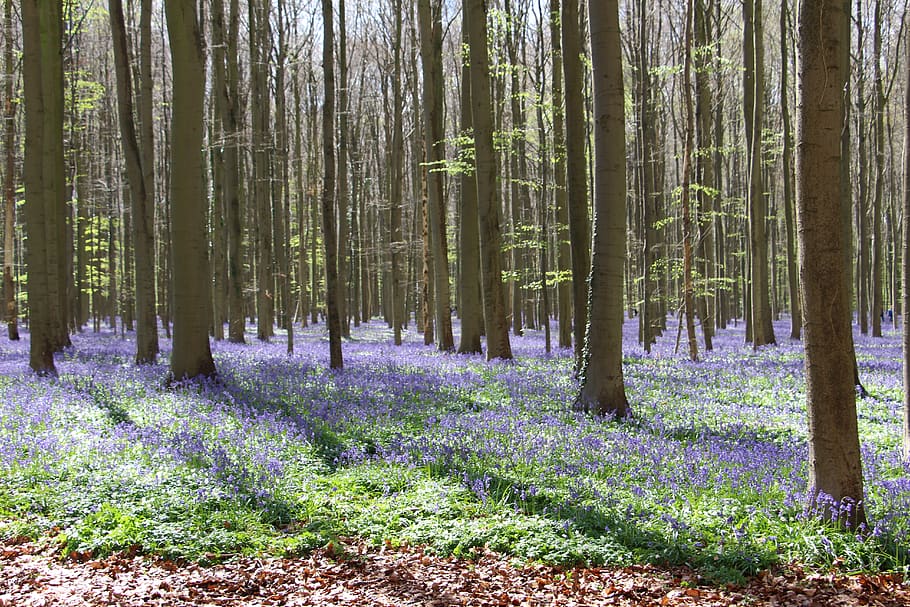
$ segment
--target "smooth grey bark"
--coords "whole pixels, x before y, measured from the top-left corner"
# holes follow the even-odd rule
[[[797,146],[796,168],[797,184],[797,222],[800,239],[800,283],[804,308],[805,358],[809,423],[809,448],[810,500],[822,517],[850,523],[853,530],[863,520],[863,482],[856,413],[850,303],[843,278],[846,268],[840,205],[831,203],[841,199],[841,138],[845,109],[843,92],[848,71],[843,51],[845,22],[849,19],[849,6],[841,0],[802,0],[798,21],[798,48],[800,63],[798,71]],[[841,508],[832,511],[827,502],[829,498]]]
[[[578,404],[583,410],[601,415],[627,416],[629,412],[622,372],[623,274],[626,253],[626,181],[624,91],[618,9],[618,0],[605,0],[589,3],[595,124],[594,137],[595,168],[594,173],[594,238],[588,302],[589,310]]]

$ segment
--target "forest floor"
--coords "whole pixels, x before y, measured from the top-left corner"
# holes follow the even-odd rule
[[[62,561],[51,543],[7,542],[0,553],[0,607],[153,606],[184,607],[206,605],[283,606],[533,606],[692,606],[770,605],[787,606],[910,605],[910,585],[897,574],[870,574],[809,573],[794,565],[762,572],[744,584],[719,587],[707,583],[691,569],[638,565],[619,568],[558,568],[541,565],[523,565],[490,551],[478,551],[473,559],[434,556],[412,547],[371,548],[359,543],[326,546],[302,558],[240,558],[209,566],[119,553],[97,560],[74,555]]]
[[[540,330],[512,340],[515,362],[488,364],[481,355],[440,355],[412,329],[401,346],[393,346],[390,330],[380,321],[359,327],[344,344],[345,372],[328,371],[326,335],[322,324],[295,331],[295,352],[288,356],[283,334],[268,343],[213,343],[218,380],[166,385],[170,340],[163,338],[159,363],[136,367],[134,338],[111,330],[73,335],[74,346],[57,356],[59,376],[51,381],[29,374],[27,342],[0,341],[0,607],[270,605],[910,605],[910,478],[910,468],[901,458],[902,354],[899,332],[890,326],[884,339],[854,335],[859,370],[869,394],[857,399],[868,522],[854,529],[824,523],[822,507],[808,508],[808,450],[802,344],[790,339],[757,351],[745,345],[742,325],[722,331],[696,364],[675,351],[673,323],[649,355],[637,345],[637,322],[624,325],[624,375],[633,418],[619,421],[578,414],[571,407],[577,388],[569,349],[546,353]],[[785,319],[775,329],[786,335]]]

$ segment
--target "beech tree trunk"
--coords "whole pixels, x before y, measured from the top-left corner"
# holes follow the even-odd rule
[[[53,243],[51,231],[54,224],[48,216],[56,211],[53,176],[49,174],[55,164],[54,160],[57,153],[62,157],[62,127],[59,133],[60,141],[51,141],[57,135],[45,127],[49,119],[46,104],[53,99],[54,93],[46,90],[48,86],[59,86],[62,92],[62,71],[58,80],[46,77],[54,68],[45,64],[45,55],[59,50],[62,43],[61,32],[60,4],[33,0],[23,0],[21,4],[23,33],[23,76],[25,115],[25,158],[24,171],[26,227],[29,241]],[[53,355],[57,347],[55,339],[51,284],[54,275],[48,269],[50,246],[33,246],[26,249],[26,262],[29,279],[28,298],[30,321],[29,365],[32,370],[40,376],[57,376]]]
[[[335,218],[335,201],[336,173],[334,143],[334,127],[335,119],[334,40],[332,0],[322,0],[322,8],[324,24],[323,37],[324,100],[323,111],[323,149],[324,169],[322,200],[322,215],[326,272],[326,309],[330,348],[330,368],[337,370],[343,369],[341,323],[338,296],[337,236]]]
[[[480,280],[480,244],[476,172],[467,170],[461,173],[460,182],[461,207],[460,211],[461,227],[459,234],[460,273],[458,286],[461,324],[461,331],[458,353],[482,353],[481,335],[483,331],[483,310]],[[462,137],[473,137],[473,123],[471,103],[471,86],[470,59],[467,51],[463,51],[460,103],[461,133]],[[469,44],[468,35],[467,0],[463,0],[463,43],[466,48]],[[464,148],[461,153],[467,153]]]
[[[589,294],[590,320],[587,328],[578,404],[583,410],[602,415],[609,414],[624,418],[629,412],[622,372],[623,276],[626,253],[626,179],[624,93],[621,46],[617,0],[604,0],[589,3],[593,71],[595,127],[594,136],[595,167],[594,178],[594,242]]]
[[[792,131],[789,110],[788,87],[789,57],[788,32],[789,11],[786,5],[781,7],[780,17],[781,74],[780,79],[781,101],[781,111],[783,127],[782,138],[783,188],[783,201],[785,219],[788,289],[790,316],[790,338],[798,340],[801,336],[801,326],[802,322],[798,275],[796,246],[793,219],[793,176]]]
[[[576,369],[580,369],[582,361],[584,337],[587,323],[587,288],[586,281],[590,271],[590,253],[591,239],[588,216],[589,203],[588,198],[585,153],[586,123],[584,104],[582,50],[578,0],[562,0],[561,30],[562,34],[563,66],[565,77],[565,97],[567,185],[574,310],[573,329],[574,328]]]
[[[210,278],[206,232],[206,198],[203,187],[203,166],[202,162],[205,71],[201,25],[198,20],[196,0],[171,0],[166,5],[167,24],[173,69],[173,106],[170,197],[172,202],[171,223],[174,259],[180,261],[173,266],[174,288],[174,335],[169,378],[176,381],[217,374],[209,343],[211,299]]]
[[[903,366],[902,372],[903,388],[903,417],[902,450],[904,462],[910,462],[910,322],[908,322],[908,311],[910,311],[910,85],[905,88],[904,111],[903,190],[903,212],[901,254],[901,311],[904,316],[902,326]],[[905,44],[905,77],[910,83],[910,45]],[[895,320],[898,312],[895,311]]]
[[[450,307],[451,296],[450,292],[448,262],[448,247],[446,237],[446,215],[442,166],[445,160],[445,134],[443,120],[442,4],[439,0],[418,0],[418,17],[420,22],[421,46],[421,57],[423,69],[423,106],[425,126],[425,134],[428,225],[434,289],[436,340],[438,351],[449,351],[454,349]]]
[[[863,483],[856,414],[850,302],[842,278],[846,271],[840,205],[831,203],[841,199],[841,133],[845,109],[843,91],[849,70],[843,52],[845,21],[849,19],[849,9],[842,0],[803,0],[800,9],[798,27],[799,72],[798,77],[797,165],[797,219],[800,238],[800,283],[805,312],[805,348],[809,434],[810,499],[821,516],[850,523],[853,530],[863,520]],[[831,511],[828,499],[840,507]]]
[[[136,333],[136,364],[151,364],[156,361],[159,348],[158,343],[155,289],[154,228],[154,205],[146,188],[148,183],[142,151],[133,118],[132,78],[129,60],[126,30],[121,0],[109,0],[109,9],[112,33],[121,143],[126,164],[132,213],[131,221],[136,279],[135,283],[137,320]]]
[[[477,192],[484,320],[487,343],[487,359],[512,359],[502,279],[501,234],[499,212],[500,207],[497,183],[497,164],[493,142],[492,109],[490,95],[490,76],[487,31],[487,13],[485,0],[466,0],[466,15],[470,52],[471,105],[474,128],[475,154],[475,172]]]
[[[13,98],[15,75],[14,71],[13,26],[12,0],[5,0],[4,5],[5,32],[4,69],[6,80],[4,88],[4,137],[5,159],[4,192],[3,305],[4,316],[7,326],[8,338],[12,341],[19,341],[18,320],[18,313],[15,294],[14,268],[16,211],[15,206],[15,131],[16,105]]]

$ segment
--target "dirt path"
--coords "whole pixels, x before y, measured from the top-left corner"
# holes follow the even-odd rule
[[[331,546],[302,559],[243,558],[210,567],[121,554],[94,561],[81,554],[62,561],[51,547],[27,542],[3,545],[0,554],[0,607],[165,606],[169,607],[230,606],[455,606],[685,606],[776,605],[781,606],[910,605],[910,586],[894,575],[863,576],[803,575],[796,567],[761,575],[745,587],[717,589],[700,583],[693,571],[647,566],[562,570],[541,566],[513,567],[506,558],[488,552],[475,561],[433,557],[415,548],[369,549],[361,545],[344,545],[343,552]]]

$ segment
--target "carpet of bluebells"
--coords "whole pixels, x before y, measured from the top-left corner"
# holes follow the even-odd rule
[[[671,326],[649,355],[636,344],[637,322],[629,320],[625,332],[625,376],[634,418],[620,422],[572,412],[576,387],[568,350],[546,355],[540,331],[513,339],[514,362],[485,362],[483,357],[436,353],[412,328],[397,348],[379,320],[354,329],[344,345],[345,371],[328,371],[328,345],[323,324],[296,331],[296,354],[287,355],[283,334],[268,343],[213,343],[218,380],[166,386],[168,339],[160,365],[133,366],[134,342],[110,331],[75,335],[72,348],[59,356],[57,380],[38,379],[27,371],[27,342],[0,341],[0,539],[51,535],[64,552],[101,554],[130,549],[205,561],[241,554],[300,554],[338,538],[359,537],[376,544],[421,545],[440,554],[470,555],[485,548],[546,563],[623,564],[637,562],[691,565],[722,580],[748,575],[779,561],[852,570],[907,570],[910,541],[910,470],[900,462],[900,336],[887,324],[885,338],[856,337],[860,374],[870,395],[858,400],[869,523],[859,530],[825,526],[806,508],[807,452],[802,347],[788,340],[786,323],[775,326],[780,345],[755,350],[743,345],[742,326],[722,331],[697,364],[674,352],[675,326]]]

